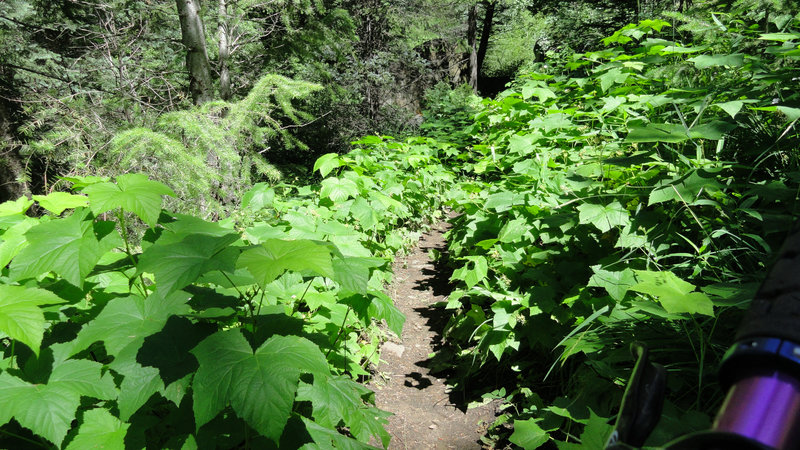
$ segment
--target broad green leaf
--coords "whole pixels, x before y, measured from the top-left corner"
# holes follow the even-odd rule
[[[82,192],[88,195],[92,211],[97,214],[120,208],[124,211],[131,212],[140,217],[149,227],[154,227],[161,212],[162,195],[176,196],[174,192],[167,186],[160,182],[149,180],[145,174],[127,174],[117,177],[116,183],[105,182],[92,184],[84,188]]]
[[[635,274],[639,283],[631,287],[630,290],[644,293],[656,298],[668,313],[695,313],[713,316],[713,303],[704,293],[694,292],[695,286],[679,278],[671,272],[667,271],[656,272],[636,270]]]
[[[376,450],[377,448],[348,437],[338,432],[337,430],[324,427],[309,419],[302,417],[302,421],[306,426],[306,430],[313,440],[315,445],[305,445],[299,450],[335,449],[344,450]],[[389,444],[384,443],[384,448]]]
[[[42,289],[0,284],[0,331],[4,333],[9,337],[25,344],[38,356],[45,327],[45,321],[43,313],[39,305],[64,303],[65,301],[53,293]]]
[[[529,230],[529,225],[526,219],[522,218],[514,219],[506,223],[500,231],[498,237],[499,241],[505,243],[511,243],[519,240]]]
[[[671,142],[673,143],[682,142],[689,139],[689,135],[685,127],[679,124],[652,123],[641,126],[633,126],[629,127],[629,133],[624,142]]]
[[[371,269],[383,265],[386,261],[380,258],[344,256],[346,257],[333,259],[334,281],[340,284],[341,290],[361,294],[367,294],[371,271]]]
[[[381,222],[381,218],[376,210],[363,198],[359,197],[353,203],[350,209],[351,214],[363,230],[373,230]]]
[[[458,279],[462,280],[471,288],[486,278],[488,274],[488,264],[487,259],[483,256],[468,256],[463,258],[468,262],[464,265],[453,272],[452,279]]]
[[[12,417],[23,426],[54,443],[60,445],[75,418],[81,396],[93,397],[103,400],[112,400],[116,390],[109,374],[101,378],[102,365],[91,361],[67,361],[54,367],[47,384],[30,384],[5,372],[0,373],[0,396],[3,400],[0,404],[0,424],[6,424]]]
[[[698,69],[703,69],[711,67],[723,66],[734,67],[741,67],[744,63],[744,55],[740,53],[733,54],[702,55],[691,58],[687,60],[693,62]]]
[[[494,209],[498,212],[508,211],[512,206],[525,204],[525,195],[521,193],[509,191],[501,191],[488,196],[484,207],[487,209]]]
[[[24,219],[7,229],[0,237],[0,268],[7,266],[10,261],[28,244],[25,234],[28,230],[39,223],[38,220],[29,217],[25,217]]]
[[[275,280],[286,271],[291,271],[333,278],[334,270],[332,264],[330,252],[325,245],[309,240],[291,240],[267,239],[259,245],[244,251],[239,257],[236,267],[244,267],[254,276],[259,285],[263,287]]]
[[[179,291],[165,297],[157,293],[151,294],[147,299],[137,296],[121,297],[110,300],[95,319],[84,325],[75,339],[67,343],[53,345],[56,360],[63,360],[87,348],[94,342],[102,341],[108,354],[116,357],[127,349],[135,355],[142,344],[144,338],[161,330],[171,315],[187,314],[191,311],[187,303],[190,297],[188,293]]]
[[[538,425],[537,424],[535,419],[529,419],[525,420],[514,420],[514,433],[509,437],[509,441],[517,445],[526,450],[537,449],[549,441],[549,434]]]
[[[741,110],[744,104],[744,101],[739,100],[730,101],[721,103],[717,103],[713,105],[721,109],[727,113],[733,119]]]
[[[43,222],[24,233],[29,245],[21,250],[11,263],[11,277],[16,280],[34,277],[53,271],[75,286],[81,287],[84,279],[94,267],[104,253],[121,243],[119,236],[114,230],[101,223],[95,224],[88,215],[89,210],[77,212],[65,218]],[[97,233],[108,233],[103,237]]]
[[[203,234],[189,234],[180,241],[166,244],[162,244],[160,240],[146,249],[141,256],[137,268],[138,273],[148,272],[155,275],[157,289],[165,295],[182,288],[194,282],[202,275],[208,272],[217,270],[229,273],[234,273],[236,259],[239,255],[239,248],[229,246],[240,238],[237,234],[229,234],[221,236],[215,236]]]
[[[716,174],[698,169],[674,179],[662,181],[656,185],[650,193],[648,203],[650,205],[656,204],[668,201],[675,201],[681,203],[685,202],[691,205],[698,197],[703,190],[715,192],[723,187],[716,179]]]
[[[25,214],[25,213],[30,207],[34,202],[26,197],[19,197],[18,199],[11,201],[11,200],[1,203],[0,204],[0,217]]]
[[[126,449],[124,440],[130,424],[121,422],[120,420],[109,413],[106,409],[98,408],[84,412],[83,417],[83,422],[79,429],[78,433],[65,449],[68,450],[80,450],[89,449],[122,450]]]
[[[611,87],[616,84],[621,84],[626,82],[630,74],[623,72],[621,68],[615,67],[598,76],[597,78],[600,82],[601,88],[604,92],[608,92]]]
[[[327,428],[336,428],[341,420],[357,440],[367,443],[371,437],[380,438],[384,445],[388,444],[390,437],[383,427],[388,422],[381,417],[380,411],[373,407],[366,405],[362,399],[366,395],[372,394],[371,391],[356,383],[351,378],[339,377],[315,377],[312,385],[302,384],[298,390],[297,399],[303,401],[310,401],[313,408],[313,417],[318,424]]]
[[[322,177],[326,177],[332,170],[343,165],[344,161],[340,158],[338,154],[334,153],[329,153],[319,157],[314,164],[313,171],[319,170]]]
[[[34,195],[33,199],[37,201],[41,207],[57,215],[61,214],[66,209],[88,206],[88,196],[71,194],[64,192],[53,192],[45,196],[39,195]]]
[[[579,216],[579,220],[581,224],[591,224],[598,228],[601,232],[608,232],[612,227],[620,226],[624,227],[630,223],[630,213],[616,200],[607,205],[603,205],[584,203],[578,206]]]
[[[800,33],[764,33],[760,35],[759,39],[764,40],[783,42],[789,41],[797,39],[800,39]]]
[[[304,338],[296,336],[273,336],[254,352],[244,336],[237,330],[219,331],[207,338],[191,351],[200,363],[193,382],[194,413],[198,429],[218,415],[229,404],[236,414],[261,434],[278,443],[284,427],[291,413],[301,373],[312,373],[315,379],[329,376],[328,362],[317,346]]]
[[[614,300],[621,301],[624,297],[629,288],[637,283],[637,281],[632,270],[628,268],[618,271],[610,271],[602,269],[600,264],[592,267],[594,274],[590,279],[587,285],[601,287],[605,289]]]
[[[358,187],[354,181],[344,178],[331,177],[322,181],[320,196],[330,198],[335,203],[348,199],[350,197],[356,197],[358,194]]]
[[[254,210],[259,210],[273,205],[273,203],[275,196],[275,190],[265,183],[257,183],[242,196],[242,207]]]
[[[3,400],[0,404],[0,423],[5,424],[13,418],[24,427],[30,429],[33,433],[43,437],[59,446],[70,428],[80,402],[80,395],[65,388],[32,385],[11,375],[7,372],[2,372],[0,376],[0,394]]]
[[[369,316],[378,320],[386,320],[387,325],[391,331],[400,336],[406,319],[402,312],[395,306],[391,298],[381,292],[375,292],[368,309]]]

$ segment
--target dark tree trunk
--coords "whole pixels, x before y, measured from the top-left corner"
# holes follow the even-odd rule
[[[212,87],[208,57],[205,42],[205,33],[203,23],[200,14],[199,0],[176,0],[182,35],[182,41],[187,50],[186,62],[190,80],[190,93],[195,104],[201,104],[212,99]]]
[[[469,58],[469,84],[473,89],[473,90],[477,95],[478,73],[478,62],[476,37],[477,33],[477,4],[473,4],[469,9],[468,18],[467,39],[470,53]]]
[[[15,119],[19,112],[19,103],[13,99],[18,98],[13,86],[13,70],[7,67],[0,66],[0,142],[5,143],[0,145],[0,203],[18,198],[24,195],[31,196],[30,188],[26,180],[26,172],[24,162],[18,152],[18,140],[14,130],[19,119]]]
[[[479,76],[481,72],[487,51],[493,24],[493,18],[495,10],[495,3],[492,1],[485,1],[482,3],[486,6],[486,11],[483,22],[483,27],[479,46],[477,52],[477,70]]]

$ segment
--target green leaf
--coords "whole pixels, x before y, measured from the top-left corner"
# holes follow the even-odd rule
[[[75,417],[82,395],[107,400],[113,400],[116,390],[110,376],[101,377],[102,364],[84,360],[65,361],[54,367],[47,384],[30,384],[5,372],[0,373],[0,395],[3,400],[0,404],[0,424],[6,424],[12,417],[23,426],[57,445],[61,444]]]
[[[83,423],[80,427],[78,433],[65,449],[68,450],[80,450],[89,449],[122,450],[126,449],[124,439],[130,424],[126,423],[122,423],[119,419],[110,414],[107,410],[101,408],[97,408],[85,412],[83,415]]]
[[[39,195],[34,195],[33,199],[37,201],[41,207],[57,215],[61,214],[66,209],[81,207],[84,207],[88,205],[88,197],[82,195],[78,195],[61,192],[54,192],[45,196]]]
[[[526,420],[514,420],[514,433],[509,437],[509,441],[517,445],[526,450],[539,448],[549,440],[549,436],[547,432],[537,425],[535,419],[530,419]]]
[[[453,272],[452,279],[457,279],[464,280],[464,281],[470,289],[486,278],[488,274],[488,264],[487,259],[483,256],[468,256],[463,258],[468,262],[465,265],[457,269]]]
[[[682,142],[689,139],[689,135],[685,127],[679,124],[652,123],[641,126],[633,126],[629,127],[629,133],[624,142],[669,142],[673,143]]]
[[[733,119],[741,110],[745,101],[735,100],[721,103],[717,103],[712,106],[718,107],[728,114]]]
[[[527,231],[529,227],[527,220],[523,218],[517,218],[519,219],[514,219],[506,223],[500,231],[498,237],[499,241],[505,243],[510,243],[515,242],[521,239]]]
[[[334,153],[329,153],[319,157],[314,164],[313,171],[319,170],[322,177],[326,177],[332,170],[343,165],[344,165],[344,161],[340,158],[338,154]]]
[[[0,237],[2,240],[0,243],[0,268],[7,266],[10,261],[28,244],[25,234],[28,230],[39,223],[36,219],[25,217],[23,220],[8,228]]]
[[[363,198],[360,197],[355,200],[351,206],[350,211],[353,217],[361,227],[364,230],[373,230],[381,221],[378,212]]]
[[[377,448],[370,445],[359,442],[338,432],[337,430],[324,427],[309,419],[302,417],[301,419],[306,426],[306,430],[313,440],[315,445],[307,444],[300,448],[300,450],[334,449],[345,450],[377,450]],[[386,448],[386,443],[383,448]]]
[[[719,190],[723,187],[716,179],[716,174],[698,169],[671,180],[667,180],[660,182],[654,187],[649,196],[648,205],[656,204],[669,201],[675,201],[681,203],[685,202],[691,205],[699,196],[703,190],[714,192]]]
[[[0,284],[0,330],[9,337],[25,344],[38,356],[45,327],[45,321],[43,313],[39,305],[64,303],[65,301],[53,293],[42,289]]]
[[[336,258],[333,259],[334,281],[338,282],[342,290],[360,294],[367,294],[371,269],[385,264],[385,260],[380,258],[362,257],[351,257]]]
[[[242,207],[254,210],[259,210],[269,206],[272,206],[275,198],[275,191],[265,183],[257,183],[242,196]]]
[[[330,252],[326,246],[311,240],[291,240],[267,239],[261,244],[244,251],[239,257],[236,267],[244,267],[254,276],[259,285],[263,287],[275,280],[286,271],[293,271],[305,274],[312,274],[332,278],[334,273]]]
[[[301,373],[312,373],[315,379],[329,376],[328,363],[316,344],[297,336],[272,336],[254,353],[248,342],[238,330],[219,331],[207,338],[191,351],[199,360],[199,367],[193,382],[194,412],[198,429],[215,417],[228,405],[243,419],[258,432],[278,443],[284,427],[291,413]]]
[[[693,62],[698,69],[703,69],[711,67],[725,66],[732,67],[741,67],[744,63],[744,55],[740,53],[733,54],[702,55],[691,58],[687,60]]]
[[[403,326],[406,318],[403,314],[394,304],[391,298],[382,292],[375,292],[369,307],[368,312],[371,317],[380,320],[386,320],[388,328],[398,336],[401,335]]]
[[[630,214],[617,200],[607,205],[601,205],[585,203],[578,206],[579,216],[579,220],[581,224],[592,224],[604,233],[616,226],[627,226],[630,222]]]
[[[149,227],[154,227],[161,212],[162,195],[176,196],[174,192],[167,186],[160,182],[149,180],[145,174],[126,174],[118,176],[116,184],[107,182],[91,184],[82,190],[89,196],[90,206],[93,212],[97,214],[120,208],[124,211],[131,212],[140,217]]]
[[[657,272],[636,270],[635,274],[639,283],[629,289],[655,297],[668,313],[695,313],[713,316],[713,303],[704,293],[694,292],[695,286],[679,278],[671,272],[667,271]]]
[[[25,213],[34,202],[26,197],[20,197],[12,202],[11,200],[1,203],[0,204],[0,217],[25,214]]]
[[[81,287],[84,279],[95,266],[103,254],[121,242],[117,233],[111,229],[111,233],[104,236],[98,236],[98,232],[108,232],[108,228],[99,223],[95,224],[89,216],[89,210],[77,212],[65,218],[43,222],[27,231],[25,235],[29,245],[21,250],[11,263],[11,277],[16,280],[33,277],[52,271],[56,273],[75,286]]]
[[[800,33],[764,33],[760,35],[759,39],[764,40],[783,42],[790,41],[796,39],[800,39]]]
[[[358,187],[354,181],[344,178],[331,177],[322,181],[320,196],[330,198],[335,203],[358,195]]]
[[[594,274],[590,279],[587,285],[590,286],[602,287],[608,292],[611,297],[617,301],[621,301],[630,287],[637,283],[637,281],[632,270],[627,268],[621,271],[608,271],[601,268],[601,265],[596,265],[592,267]]]
[[[297,400],[310,401],[313,408],[313,416],[316,422],[323,427],[335,429],[341,420],[357,440],[367,443],[371,437],[380,438],[384,445],[388,445],[390,437],[382,425],[389,423],[381,417],[381,412],[375,408],[364,404],[363,396],[373,394],[370,390],[356,383],[349,378],[340,376],[336,377],[315,377],[313,385],[303,384],[298,390]]]
[[[65,359],[87,348],[94,342],[103,341],[108,354],[118,356],[126,350],[135,356],[142,344],[144,338],[161,330],[170,316],[190,313],[190,308],[186,304],[191,296],[187,293],[179,291],[165,297],[157,293],[151,294],[147,299],[137,296],[115,298],[108,302],[95,319],[84,325],[74,340],[63,344],[52,345],[56,360]]]
[[[611,87],[616,84],[621,84],[626,82],[630,74],[622,72],[622,68],[616,67],[607,71],[601,75],[597,76],[597,78],[600,82],[601,88],[604,92],[608,92]]]
[[[157,289],[165,295],[182,288],[196,281],[202,274],[216,270],[230,273],[234,273],[236,259],[239,255],[239,248],[229,246],[240,238],[237,233],[218,236],[202,234],[189,234],[180,241],[161,245],[161,239],[145,250],[141,256],[137,268],[137,273],[149,272],[155,275]]]

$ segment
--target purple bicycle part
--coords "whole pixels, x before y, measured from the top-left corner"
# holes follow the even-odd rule
[[[777,449],[793,449],[800,448],[800,381],[794,377],[777,370],[773,370],[741,379],[731,387],[714,423],[713,430],[737,433]]]

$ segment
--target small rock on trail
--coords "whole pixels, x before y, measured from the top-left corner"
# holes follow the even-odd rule
[[[396,305],[407,317],[399,342],[387,342],[382,347],[382,362],[371,386],[376,392],[376,403],[379,408],[392,412],[387,430],[393,436],[388,449],[481,449],[480,437],[495,417],[493,404],[467,410],[465,405],[451,404],[450,391],[444,380],[429,373],[426,362],[434,349],[434,345],[442,339],[439,333],[447,321],[449,312],[430,306],[437,302],[444,301],[449,293],[446,282],[448,277],[438,273],[428,254],[429,249],[445,250],[446,244],[442,236],[449,224],[442,222],[422,237],[417,247],[406,257],[395,262],[394,281],[389,291]]]

